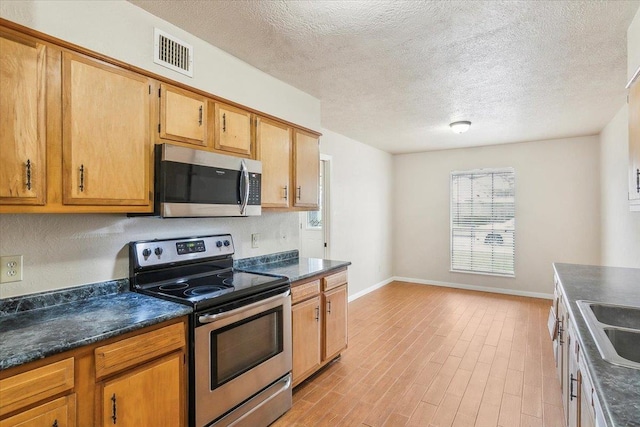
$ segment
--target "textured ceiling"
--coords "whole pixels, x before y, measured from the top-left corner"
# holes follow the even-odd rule
[[[639,5],[639,1],[386,1],[194,0],[129,0],[134,4],[172,23],[271,75],[321,99],[323,127],[392,153],[412,152],[598,134],[625,102],[626,66],[626,31]],[[463,135],[452,134],[447,124],[457,120],[471,120],[471,130]]]

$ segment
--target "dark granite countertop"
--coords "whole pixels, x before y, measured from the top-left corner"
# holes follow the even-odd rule
[[[64,292],[48,292],[50,305],[40,297],[28,296],[22,299],[18,298],[2,302],[0,312],[0,370],[6,369],[109,338],[178,317],[189,314],[192,310],[188,306],[170,302],[136,293],[127,291],[96,295],[83,286],[84,292],[80,291],[84,298],[78,298],[72,287]],[[24,304],[28,306],[26,310],[15,309]],[[12,311],[6,308],[13,307]],[[92,295],[86,299],[87,294]]]
[[[234,268],[239,270],[248,272],[281,276],[287,277],[292,282],[302,280],[320,274],[328,273],[351,265],[351,262],[313,258],[309,258],[299,257],[298,250],[294,250],[275,254],[237,260],[234,264]]]
[[[640,269],[561,264],[555,263],[554,268],[559,278],[562,289],[568,303],[568,309],[576,327],[576,332],[595,389],[604,414],[605,421],[609,427],[637,426],[640,421],[640,370],[614,365],[602,359],[586,323],[576,303],[577,300],[586,300],[607,303],[636,306],[640,307]]]

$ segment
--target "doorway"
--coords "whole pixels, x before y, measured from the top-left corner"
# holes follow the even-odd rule
[[[319,209],[316,211],[307,211],[299,213],[300,241],[300,256],[310,258],[329,258],[330,249],[329,246],[329,231],[330,177],[331,157],[326,155],[321,154],[319,171],[320,175],[319,180]]]

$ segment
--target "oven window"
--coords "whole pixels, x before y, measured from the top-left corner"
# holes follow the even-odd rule
[[[278,307],[212,332],[210,337],[211,347],[211,361],[212,365],[211,374],[211,386],[212,390],[240,375],[283,351],[283,324],[282,307]]]

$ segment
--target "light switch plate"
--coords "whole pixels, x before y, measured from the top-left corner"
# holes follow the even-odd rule
[[[4,256],[0,257],[0,283],[14,282],[23,280],[23,255],[13,255],[11,256]]]
[[[258,248],[259,246],[259,241],[260,235],[259,233],[255,233],[251,235],[251,247],[254,248]]]

